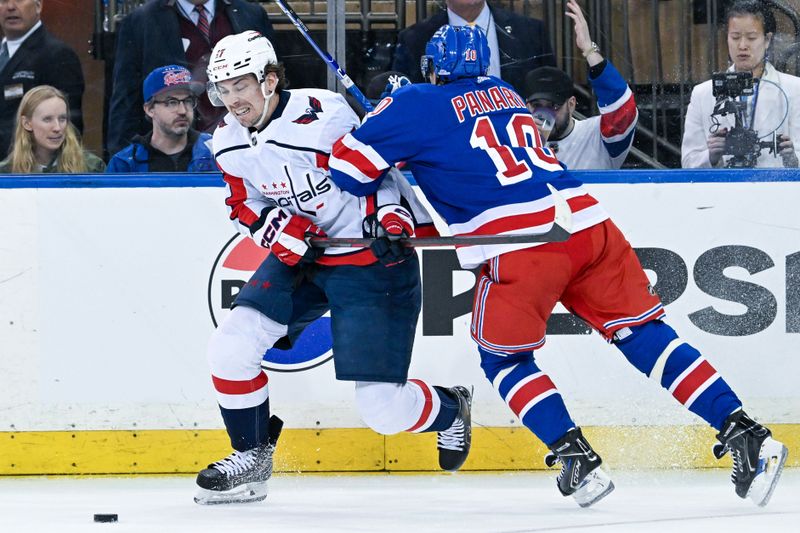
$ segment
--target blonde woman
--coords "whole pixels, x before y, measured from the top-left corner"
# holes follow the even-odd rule
[[[103,172],[105,165],[100,158],[84,150],[75,128],[69,120],[69,111],[67,97],[59,90],[47,84],[30,89],[23,97],[17,112],[14,137],[10,154],[0,165],[0,172],[20,174],[37,173],[88,173]]]

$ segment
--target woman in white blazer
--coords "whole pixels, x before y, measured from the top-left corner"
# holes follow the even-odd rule
[[[754,78],[758,79],[752,96],[740,97],[748,102],[744,127],[752,127],[762,141],[773,141],[773,135],[778,149],[771,154],[769,148],[762,148],[755,165],[759,167],[798,167],[800,152],[794,147],[793,140],[800,138],[800,78],[777,71],[767,58],[775,29],[775,21],[772,12],[761,1],[747,0],[738,0],[727,11],[727,40],[730,59],[733,63],[728,71],[752,72]],[[723,154],[725,147],[725,136],[735,124],[734,114],[710,118],[716,102],[712,92],[712,81],[708,80],[696,86],[693,90],[687,111],[682,146],[682,167],[687,168],[723,167],[732,156]]]

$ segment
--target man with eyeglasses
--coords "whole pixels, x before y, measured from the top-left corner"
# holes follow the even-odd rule
[[[191,73],[185,68],[175,64],[157,68],[150,73],[143,83],[144,113],[152,122],[152,130],[147,134],[135,137],[132,143],[114,155],[107,166],[106,172],[116,173],[125,172],[199,172],[212,171],[216,169],[210,149],[211,135],[193,130],[192,125],[199,94],[203,89],[202,84],[192,81]]]
[[[533,115],[543,139],[556,154],[558,160],[570,169],[617,169],[621,167],[632,145],[638,114],[633,94],[625,81],[613,65],[599,53],[599,48],[591,39],[586,21],[578,4],[572,0],[567,3],[566,16],[573,19],[577,46],[588,63],[590,81],[598,103],[600,115],[577,121],[573,116],[576,105],[573,81],[566,73],[556,67],[541,67],[529,72],[525,80],[526,105]]]
[[[147,74],[159,66],[173,64],[183,65],[191,71],[195,80],[205,84],[205,71],[213,47],[225,36],[253,29],[271,38],[274,33],[264,3],[246,0],[149,0],[125,3],[140,5],[118,22],[113,69],[113,85],[105,118],[107,127],[103,145],[109,155],[121,149],[137,135],[142,135],[148,131],[147,116],[141,112],[142,104],[139,88]],[[223,114],[210,103],[205,95],[201,95],[195,114],[197,130],[212,133]]]

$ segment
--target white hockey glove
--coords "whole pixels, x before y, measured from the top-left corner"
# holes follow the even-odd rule
[[[279,207],[275,207],[262,214],[263,223],[252,233],[254,241],[261,246],[269,249],[282,262],[292,267],[300,263],[313,263],[324,251],[311,246],[309,239],[316,236],[325,236],[324,232],[307,218],[299,215],[294,215]]]
[[[388,79],[387,85],[385,87],[379,98],[381,100],[389,96],[398,89],[406,85],[411,84],[411,82],[409,78],[403,75],[391,75]]]

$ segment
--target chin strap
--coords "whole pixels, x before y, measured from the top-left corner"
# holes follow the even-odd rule
[[[270,99],[275,94],[274,90],[268,93],[267,94],[266,78],[261,84],[261,92],[264,97],[265,101],[264,107],[260,116],[256,124],[256,129],[258,130],[262,127],[268,112]]]

